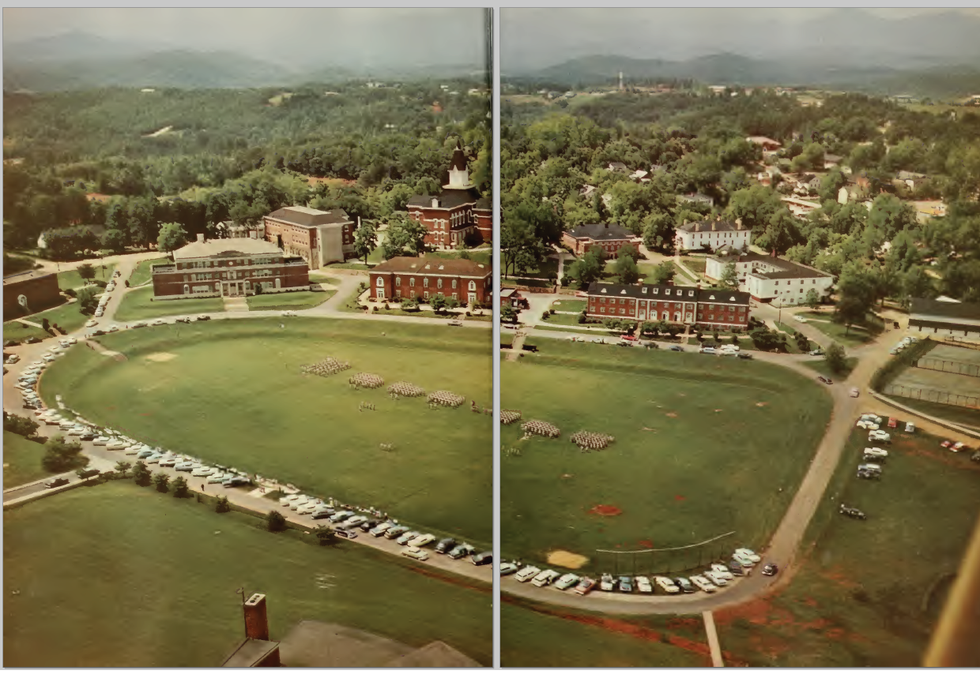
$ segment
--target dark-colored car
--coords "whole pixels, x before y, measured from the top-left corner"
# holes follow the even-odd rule
[[[328,508],[321,510],[315,511],[311,516],[313,520],[326,519],[335,514],[335,510]]]
[[[735,576],[744,576],[745,572],[744,568],[741,563],[734,560],[730,560],[727,565],[731,573]]]
[[[188,317],[186,317],[176,318],[176,322],[183,323],[191,323],[192,319]]]
[[[678,345],[673,345],[669,347],[671,351],[680,352],[684,352],[684,348]]]
[[[334,534],[339,538],[349,539],[348,540],[357,538],[357,534],[353,531],[336,529]]]
[[[211,316],[204,314],[197,316],[196,320],[199,321],[204,321],[211,320]]]
[[[778,572],[778,566],[773,563],[769,563],[764,566],[762,570],[762,574],[766,576],[775,576]]]
[[[227,480],[222,483],[226,488],[241,486],[247,486],[251,484],[251,480],[249,478],[242,476],[233,476]]]
[[[435,551],[440,554],[445,554],[449,552],[456,544],[456,539],[449,537],[442,539],[438,541],[435,547]]]
[[[753,359],[753,355],[750,353],[743,352],[739,352],[737,355],[738,358],[747,360],[752,359]]]
[[[374,519],[369,519],[357,526],[363,531],[368,532],[372,529],[380,524],[380,520]]]
[[[817,377],[817,380],[825,384],[829,385],[833,384],[833,380],[823,376],[821,375]]]
[[[45,483],[46,488],[54,488],[69,484],[69,480],[66,478],[56,478]]]
[[[96,436],[95,435],[94,433],[86,433],[79,437],[79,440],[84,441],[90,441],[94,440]]]
[[[971,456],[971,461],[980,463],[980,451],[975,451]]]
[[[471,560],[473,564],[479,566],[484,565],[491,564],[493,560],[493,555],[492,551],[485,551],[472,555]]]
[[[79,477],[82,479],[86,479],[100,474],[101,472],[99,469],[91,468],[89,469],[85,469],[78,473]]]
[[[839,513],[853,519],[865,520],[866,516],[861,510],[841,504],[839,509]]]
[[[678,577],[673,579],[676,585],[680,588],[681,592],[687,594],[694,593],[696,589],[688,578]]]

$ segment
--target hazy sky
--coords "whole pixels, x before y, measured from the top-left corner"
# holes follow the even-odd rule
[[[3,36],[5,41],[47,36],[74,31],[81,31],[117,40],[207,51],[244,51],[263,59],[286,63],[296,60],[307,61],[328,59],[338,64],[352,63],[381,65],[482,63],[485,47],[484,11],[477,9],[404,9],[400,8],[368,9],[312,8],[288,9],[180,9],[176,8],[138,9],[49,9],[3,8]]]
[[[653,8],[564,9],[560,8],[505,8],[501,10],[500,23],[501,69],[505,74],[513,67],[544,66],[587,55],[612,54],[642,58],[684,59],[730,50],[745,55],[760,54],[768,50],[791,49],[807,39],[807,27],[840,11],[836,8],[676,8]],[[980,8],[863,8],[859,10],[884,19],[902,19],[941,12],[958,11],[980,18]],[[896,49],[914,49],[916,44],[894,45]]]

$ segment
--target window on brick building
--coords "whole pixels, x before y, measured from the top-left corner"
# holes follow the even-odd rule
[[[475,291],[476,289],[476,285],[474,281],[470,281],[468,287],[469,290],[471,291]]]
[[[440,290],[443,286],[443,279],[439,278],[441,279],[437,279],[437,286]]]
[[[410,278],[410,287],[414,287],[415,285],[415,278]]]
[[[429,280],[426,276],[423,280],[423,286],[427,288],[429,284]]]
[[[458,280],[454,279],[452,281],[452,288],[455,289],[457,288],[457,281]]]
[[[384,282],[382,277],[378,276],[376,280],[376,286],[380,287],[384,287]]]
[[[400,277],[396,277],[395,283],[399,286],[401,285],[401,279]]]

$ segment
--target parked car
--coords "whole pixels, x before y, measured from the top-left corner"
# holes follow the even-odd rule
[[[864,448],[863,455],[865,459],[885,460],[888,456],[888,451],[880,448],[874,447]]]
[[[420,561],[426,561],[429,557],[428,553],[415,546],[410,546],[402,551],[401,555]]]
[[[473,555],[476,551],[475,547],[466,543],[462,543],[452,548],[447,554],[451,559],[459,559]]]
[[[653,593],[653,587],[648,577],[644,576],[637,576],[635,579],[637,589],[640,593],[647,594]]]
[[[850,391],[850,397],[855,398],[859,397],[860,393],[859,389],[856,387],[852,387]]]
[[[677,577],[673,579],[675,583],[679,588],[681,592],[687,594],[694,593],[696,589],[689,579],[684,577]]]
[[[335,530],[335,534],[338,538],[342,538],[352,540],[357,538],[357,533],[353,531],[341,530]]]
[[[556,580],[554,584],[555,588],[563,591],[568,589],[578,582],[579,578],[576,574],[570,573],[566,573]]]
[[[332,516],[336,512],[330,508],[322,508],[314,510],[311,514],[311,518],[315,520],[326,519]],[[225,486],[231,486],[226,483]]]
[[[410,545],[421,548],[426,546],[436,540],[434,535],[430,534],[423,534],[410,542]]]
[[[387,539],[393,540],[398,538],[403,534],[409,531],[409,527],[402,525],[393,526],[384,532],[384,537]]]
[[[742,547],[735,550],[735,553],[743,557],[749,559],[752,563],[757,563],[761,561],[761,557],[750,549]]]
[[[775,576],[778,572],[778,566],[773,563],[767,563],[762,570],[762,574],[766,576]]]
[[[898,420],[894,417],[890,417],[888,420],[887,424],[888,428],[892,429],[897,428],[898,424]]]
[[[491,564],[493,560],[493,551],[484,551],[471,555],[471,562],[476,566]]]
[[[684,352],[685,351],[683,347],[679,345],[671,345],[669,348],[670,351],[680,352]]]
[[[152,321],[150,325],[155,326],[159,326],[166,325],[166,321],[164,319],[160,318],[153,321]]]
[[[824,355],[824,353],[821,348],[817,348],[812,350],[807,354],[810,356],[819,356]]]
[[[745,567],[740,562],[733,560],[728,562],[727,566],[729,570],[733,576],[745,576]]]
[[[955,453],[958,453],[969,448],[962,442],[955,442],[949,449]]]
[[[384,522],[379,524],[370,530],[370,534],[375,537],[380,537],[389,529],[393,526],[393,522]]]
[[[47,488],[54,488],[68,484],[69,480],[66,478],[56,478],[44,483]]]
[[[699,353],[706,354],[715,354],[717,353],[714,347],[703,347],[703,346],[699,349]]]
[[[596,581],[587,577],[582,577],[579,581],[575,588],[575,593],[584,596],[593,590],[596,584]]]
[[[611,574],[602,574],[599,585],[600,590],[610,592],[615,589],[616,581]]]
[[[359,526],[368,520],[367,516],[360,515],[356,515],[343,521],[337,525],[337,528],[344,529],[352,529]]]
[[[730,580],[734,578],[734,576],[730,571],[726,565],[718,563],[712,563],[709,568],[714,572],[727,580]]]
[[[192,319],[189,317],[180,317],[175,320],[175,322],[180,323],[191,323]]]
[[[445,554],[449,552],[456,544],[456,539],[449,537],[440,540],[436,543],[435,552],[441,554]]]
[[[396,539],[396,543],[400,545],[406,545],[412,540],[420,535],[420,532],[414,531],[407,531],[400,536]]]
[[[134,329],[139,328],[143,328],[148,326],[148,323],[145,321],[137,321],[130,326]]]
[[[692,575],[689,579],[692,584],[700,590],[710,594],[716,591],[717,587],[706,578],[700,575]]]
[[[910,421],[905,424],[905,432],[910,434],[914,434],[915,430],[915,424]]]
[[[549,569],[545,569],[535,576],[532,581],[532,585],[539,587],[543,587],[551,584],[560,576],[559,572]]]
[[[831,385],[833,384],[833,380],[827,377],[821,375],[817,377],[817,380],[827,385]]]
[[[620,576],[619,579],[619,591],[623,593],[633,593],[633,581],[632,577],[626,576]]]
[[[872,430],[869,434],[868,438],[869,442],[879,441],[880,442],[890,442],[890,435],[884,431],[878,430]]]
[[[680,591],[674,582],[674,581],[667,577],[663,576],[656,576],[654,579],[655,584],[663,591],[669,594],[675,594]]]
[[[717,586],[720,587],[724,587],[728,585],[728,580],[716,572],[712,570],[708,570],[701,574]]]
[[[529,581],[538,575],[542,571],[537,567],[531,565],[523,568],[516,572],[515,579],[519,582],[523,583]]]
[[[505,562],[500,565],[499,569],[499,573],[501,577],[512,574],[517,572],[520,567],[514,562]]]
[[[842,503],[839,508],[839,513],[853,519],[866,520],[866,515],[862,511],[856,508],[847,506]]]
[[[753,359],[753,355],[751,353],[743,352],[739,352],[737,355],[738,358],[748,360]]]

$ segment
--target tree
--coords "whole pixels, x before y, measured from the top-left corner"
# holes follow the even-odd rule
[[[151,472],[149,471],[145,462],[141,460],[136,462],[133,468],[132,474],[135,483],[139,486],[148,486],[151,482]]]
[[[805,297],[804,304],[811,309],[815,309],[819,307],[820,303],[820,296],[818,292],[815,288],[810,288],[807,292]]]
[[[720,280],[722,287],[732,289],[737,289],[739,284],[737,269],[735,261],[725,264],[722,275]]]
[[[843,268],[838,284],[838,293],[839,297],[835,311],[835,320],[846,325],[846,335],[851,325],[864,322],[876,299],[876,283],[871,272],[858,262],[852,262]]]
[[[384,243],[382,245],[382,256],[387,260],[406,254],[416,256],[423,254],[427,251],[425,240],[428,231],[423,224],[399,213],[390,219]]]
[[[94,266],[91,264],[86,262],[78,266],[76,270],[78,274],[82,279],[86,281],[90,281],[94,279],[96,274]]]
[[[845,372],[847,368],[846,359],[846,354],[844,349],[839,343],[835,342],[826,349],[824,359],[829,369],[836,374],[841,374]]]
[[[12,432],[29,439],[37,438],[37,430],[40,426],[33,418],[4,413],[4,431]]]
[[[215,503],[215,513],[222,513],[229,512],[231,508],[228,498],[224,496],[220,496],[222,497],[218,497]]]
[[[631,252],[636,250],[629,246],[620,249],[614,270],[620,283],[628,285],[634,284],[639,280],[641,276],[639,268]]]
[[[184,228],[180,223],[174,222],[169,222],[162,225],[157,239],[158,250],[162,252],[171,252],[183,246],[187,238],[187,234]]]
[[[266,520],[267,520],[267,529],[271,532],[277,532],[285,530],[287,527],[286,519],[281,513],[275,510],[273,510],[268,513]]]
[[[120,253],[124,251],[127,241],[127,235],[122,231],[118,229],[109,229],[104,234],[101,242],[103,247],[116,253]]]
[[[328,527],[321,526],[317,526],[314,531],[316,536],[319,541],[321,546],[326,545],[330,545],[336,542],[337,538],[334,530]]]
[[[174,479],[172,493],[175,498],[186,498],[189,494],[189,487],[186,480],[183,476],[179,476]]]
[[[360,227],[355,231],[354,242],[354,251],[356,256],[363,259],[366,266],[368,256],[372,253],[377,246],[378,234],[376,225],[371,221],[363,221]]]
[[[659,284],[665,284],[673,280],[673,279],[677,272],[672,261],[664,260],[654,269],[654,283]]]
[[[167,493],[169,489],[169,476],[162,472],[157,472],[153,477],[153,483],[159,493]]]
[[[604,260],[605,254],[602,248],[594,247],[587,252],[583,257],[573,263],[568,273],[570,276],[578,281],[580,288],[586,288],[592,283],[601,279],[604,272]]]
[[[81,455],[82,447],[78,441],[66,441],[62,435],[55,435],[45,442],[46,451],[42,459],[42,467],[50,473],[59,473],[85,466],[88,462],[88,458]]]
[[[441,293],[437,293],[436,295],[430,298],[429,303],[435,313],[439,314],[443,312],[446,306],[446,300],[445,296]]]
[[[500,315],[501,321],[505,322],[512,323],[516,322],[517,318],[517,311],[509,304],[505,304],[501,309]]]
[[[454,310],[460,306],[460,302],[457,298],[453,297],[449,297],[445,299],[445,308],[449,310]]]
[[[117,462],[115,466],[115,470],[119,475],[121,477],[125,478],[127,475],[132,465],[130,462],[121,460]]]
[[[82,314],[90,315],[94,313],[98,306],[98,301],[95,290],[94,288],[82,288],[77,295],[77,302],[79,310]]]

